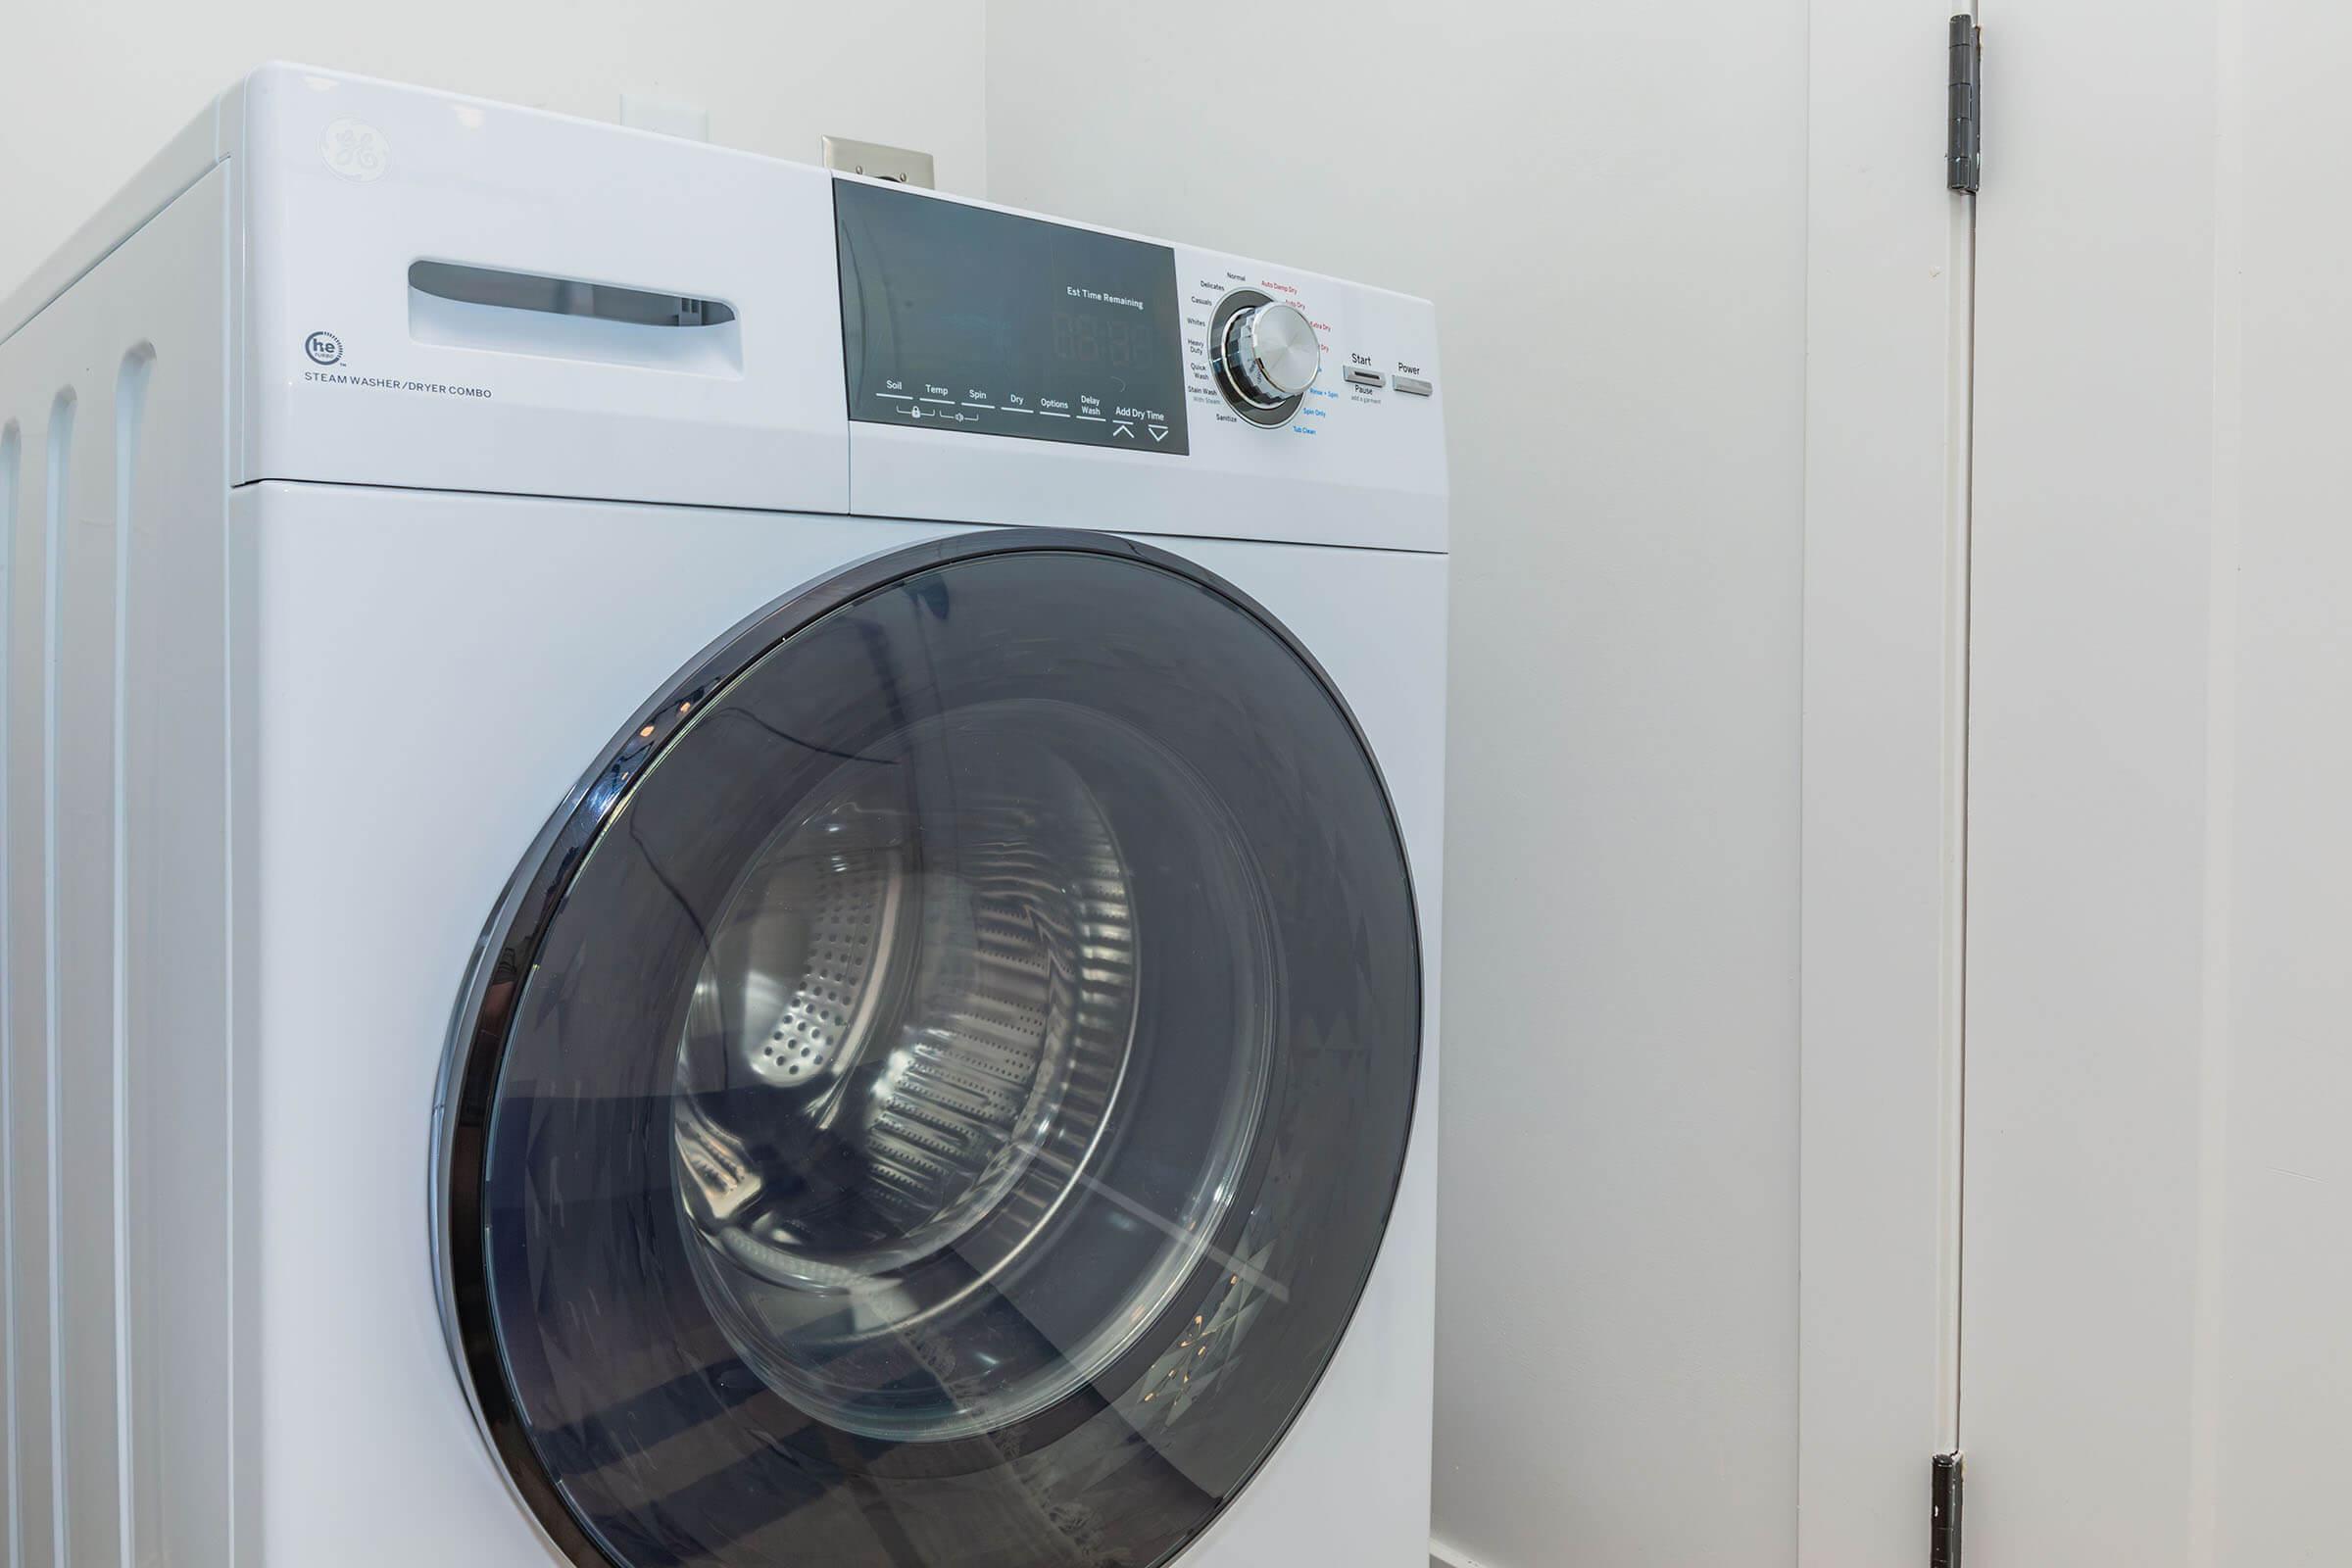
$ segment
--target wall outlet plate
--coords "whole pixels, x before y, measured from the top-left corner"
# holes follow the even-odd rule
[[[822,139],[822,161],[824,168],[926,188],[934,188],[934,158],[926,152],[826,135]]]

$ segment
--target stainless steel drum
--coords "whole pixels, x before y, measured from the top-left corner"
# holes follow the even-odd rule
[[[999,718],[915,729],[884,756],[849,760],[755,860],[714,925],[679,1045],[672,1135],[699,1280],[750,1364],[799,1402],[858,1430],[858,1347],[869,1339],[906,1346],[978,1294],[998,1289],[1087,1178],[1088,1162],[1109,1124],[1135,1034],[1139,947],[1131,886],[1104,809],[1077,769],[1047,746],[1021,746]],[[1118,1350],[1117,1336],[1042,1359],[1034,1377],[957,1399],[958,1415],[921,1435],[992,1428],[1058,1399]],[[986,786],[975,792],[963,776],[977,749]],[[951,792],[953,812],[924,811],[926,797]],[[1199,1256],[1197,1246],[1169,1260],[1177,1277]]]

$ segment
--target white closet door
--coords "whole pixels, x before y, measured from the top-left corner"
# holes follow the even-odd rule
[[[1968,1459],[1969,1568],[2343,1562],[2340,1482],[2352,1458],[2352,387],[2351,95],[2352,9],[2319,0],[2038,0],[1986,12],[1987,170],[1979,211],[1970,714],[1963,1295],[1959,1429]]]

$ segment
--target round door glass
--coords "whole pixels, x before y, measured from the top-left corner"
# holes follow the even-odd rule
[[[446,1181],[452,1312],[476,1400],[521,1493],[574,1561],[636,1568],[696,1562],[1021,1568],[1164,1561],[1231,1497],[1280,1438],[1331,1355],[1371,1267],[1402,1161],[1418,1064],[1418,948],[1397,829],[1359,735],[1311,662],[1255,606],[1171,558],[1121,543],[1021,532],[923,547],[750,623],[627,733],[518,878],[467,996]]]

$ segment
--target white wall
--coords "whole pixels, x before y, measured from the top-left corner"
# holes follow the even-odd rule
[[[1302,14],[1200,0],[1181,15],[1045,0],[994,0],[988,37],[990,196],[1392,285],[1437,301],[1448,386],[1454,522],[1437,1531],[1459,1553],[1491,1567],[1782,1564],[1794,1560],[1797,1097],[1796,941],[1807,53],[1805,0],[1606,6],[1359,4]]]
[[[984,172],[983,6],[944,0],[861,0],[852,5],[718,0],[655,5],[642,0],[404,0],[396,6],[256,0],[201,5],[169,0],[108,0],[102,3],[10,5],[0,25],[0,298],[6,295],[203,104],[254,64],[277,57],[612,121],[623,91],[706,107],[713,142],[813,163],[822,134],[848,135],[933,151],[941,188],[978,195]]]

